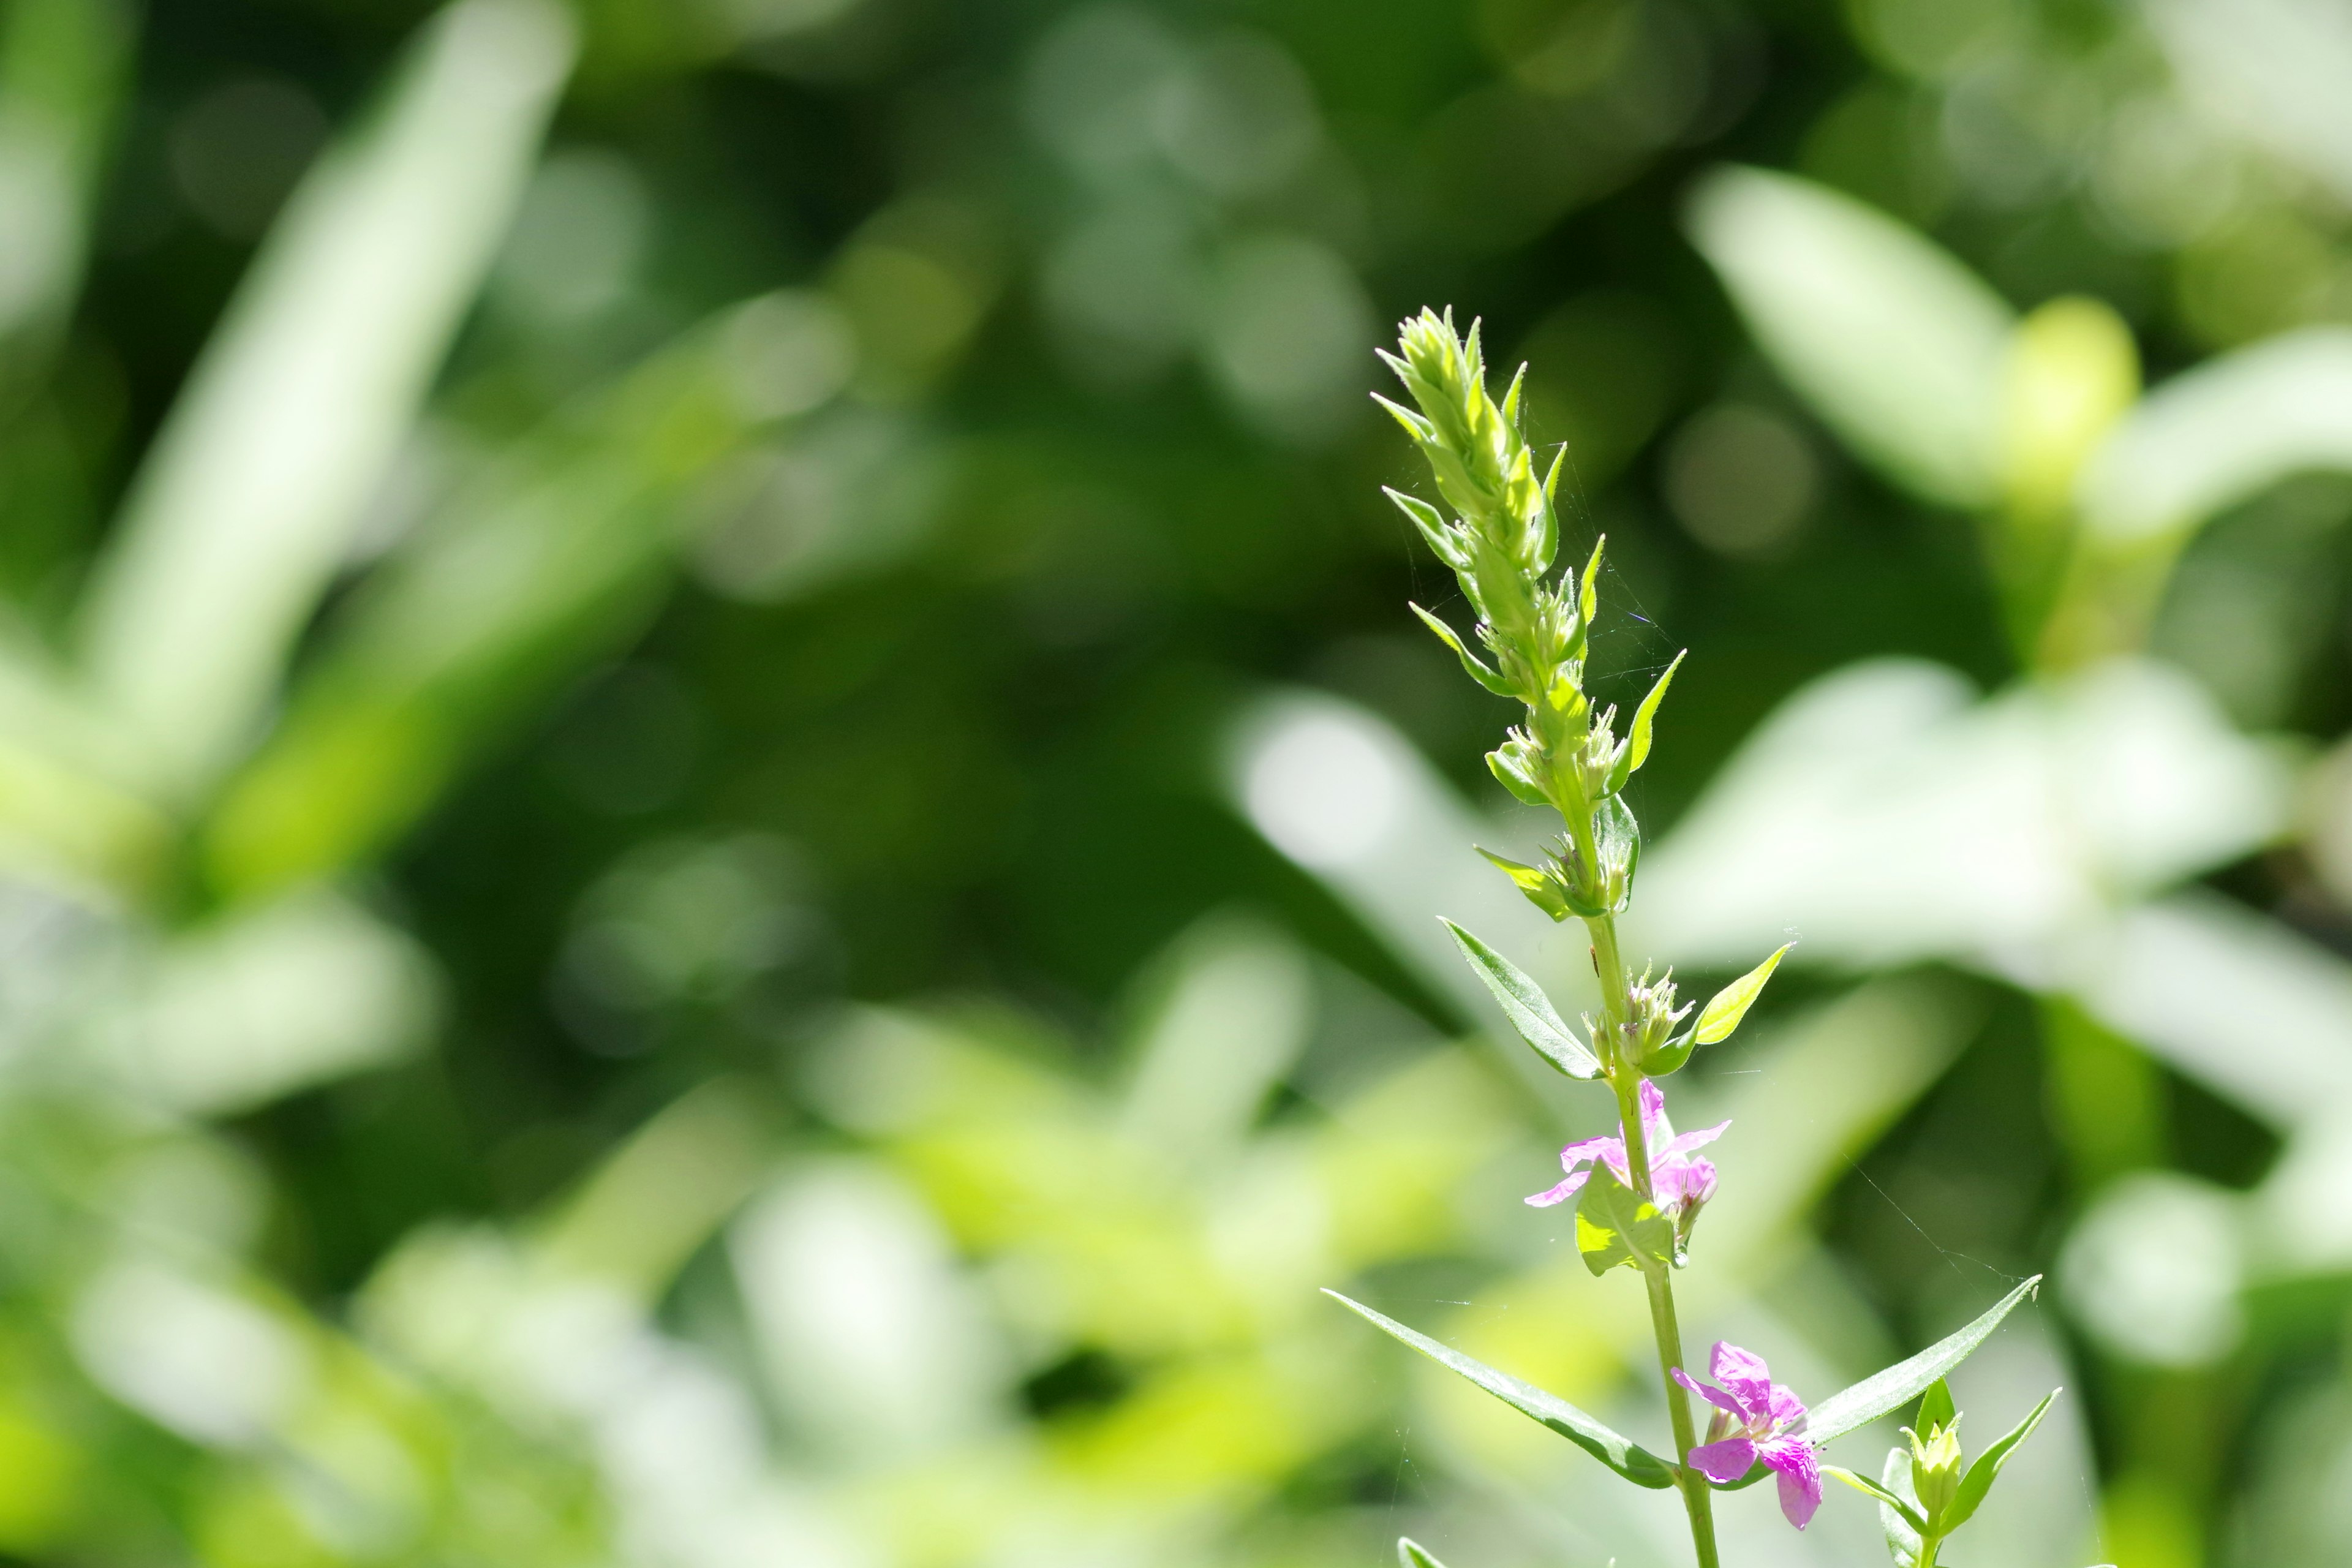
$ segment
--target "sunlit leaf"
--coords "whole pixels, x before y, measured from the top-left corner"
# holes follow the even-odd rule
[[[269,746],[234,782],[206,837],[205,861],[218,886],[243,893],[332,871],[372,852],[427,806],[489,727],[589,656],[634,632],[656,605],[673,556],[688,537],[694,501],[721,463],[770,426],[772,410],[745,390],[749,374],[791,356],[803,339],[818,353],[831,313],[802,295],[776,295],[736,308],[685,334],[610,386],[593,389],[453,499],[358,592],[297,689]]]
[[[1540,987],[1526,973],[1463,928],[1440,917],[1472,969],[1491,994],[1522,1039],[1556,1069],[1571,1078],[1590,1079],[1599,1077],[1601,1064],[1567,1026]]]
[[[1961,263],[1910,227],[1844,195],[1793,175],[1733,166],[1708,175],[1697,188],[1687,219],[1696,246],[1718,271],[1756,338],[1784,375],[1849,444],[1900,483],[1931,500],[1971,508],[1996,497],[2003,353],[2014,320],[2009,306]]]
[[[1576,1237],[1580,1254],[1589,1271],[1598,1278],[1618,1266],[1669,1265],[1674,1261],[1676,1237],[1674,1224],[1651,1202],[1627,1188],[1605,1163],[1596,1163],[1584,1187],[1576,1209]]]
[[[1823,1445],[1921,1396],[1928,1387],[1958,1365],[1983,1342],[2016,1306],[2036,1291],[2042,1277],[2038,1275],[2026,1279],[1984,1314],[1937,1344],[1812,1405],[1804,1433],[1814,1445]]]
[[[1409,1538],[1400,1538],[1398,1544],[1400,1568],[1444,1568],[1444,1565],[1424,1549]]]
[[[2157,387],[2117,426],[2082,474],[2075,496],[2086,526],[2109,543],[2131,543],[2184,531],[2299,472],[2352,470],[2352,329],[2328,325],[2294,331],[2185,371]]]
[[[1926,1390],[1916,1415],[1914,1429],[1924,1437],[1936,1427],[1949,1426],[1956,1418],[1956,1405],[1946,1380],[1939,1378]]]
[[[1911,1504],[1883,1485],[1840,1467],[1823,1465],[1822,1472],[1878,1500],[1882,1507],[1894,1510],[1906,1528],[1915,1533],[1924,1531],[1927,1522]],[[1898,1450],[1896,1455],[1907,1465],[1907,1454]]]
[[[1947,1530],[1965,1522],[1978,1510],[2008,1458],[2031,1436],[2063,1389],[2047,1394],[2024,1419],[1979,1455],[1966,1473],[1945,1517]]]
[[[1324,1291],[1389,1334],[1573,1442],[1632,1482],[1652,1489],[1664,1489],[1675,1484],[1670,1465],[1565,1401],[1433,1341],[1335,1291]]]
[[[1466,672],[1489,691],[1501,696],[1512,696],[1514,689],[1509,680],[1471,653],[1452,626],[1415,604],[1407,605],[1458,658]]]
[[[1792,941],[1778,949],[1754,969],[1717,994],[1703,1009],[1694,1029],[1696,1045],[1717,1044],[1735,1032],[1785,953],[1795,944]]]
[[[326,154],[295,194],[155,442],[93,575],[83,646],[99,694],[149,742],[158,786],[184,798],[202,790],[249,740],[278,684],[288,650],[342,562],[353,531],[385,476],[514,209],[572,52],[568,15],[547,0],[463,0],[430,23],[387,102],[356,140]]]

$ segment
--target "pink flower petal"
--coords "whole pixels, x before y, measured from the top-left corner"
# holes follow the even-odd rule
[[[1732,1392],[1753,1418],[1769,1415],[1771,1385],[1768,1365],[1759,1356],[1723,1341],[1715,1345],[1710,1364],[1715,1381]]]
[[[1733,1396],[1722,1390],[1696,1381],[1683,1368],[1675,1368],[1672,1374],[1682,1385],[1743,1423],[1748,1419],[1748,1414]]]
[[[1727,1120],[1712,1128],[1673,1137],[1654,1157],[1654,1161],[1670,1156],[1686,1153],[1690,1151],[1713,1142],[1721,1136],[1732,1123]]]
[[[1566,1146],[1559,1152],[1563,1170],[1573,1172],[1579,1165],[1600,1160],[1611,1150],[1615,1150],[1620,1163],[1623,1158],[1622,1139],[1603,1136],[1587,1140]]]
[[[1687,1457],[1691,1466],[1719,1484],[1729,1484],[1745,1476],[1758,1457],[1757,1444],[1747,1438],[1735,1437],[1692,1448]]]
[[[1523,1201],[1530,1206],[1547,1207],[1558,1205],[1577,1194],[1589,1179],[1590,1171],[1579,1171],[1570,1175],[1557,1185],[1542,1193],[1529,1196]]]
[[[1811,1446],[1799,1439],[1772,1438],[1757,1447],[1766,1465],[1777,1472],[1780,1505],[1785,1517],[1800,1531],[1807,1527],[1820,1503],[1822,1492],[1818,1459]]]

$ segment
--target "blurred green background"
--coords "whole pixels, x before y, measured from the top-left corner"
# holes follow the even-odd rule
[[[1681,1563],[1671,1497],[1624,1497],[1571,1447],[1405,1359],[1314,1293],[1332,1284],[1654,1437],[1639,1308],[1518,1201],[1606,1111],[1502,1047],[1432,916],[1459,917],[1574,995],[1585,959],[1469,853],[1533,834],[1479,763],[1507,718],[1404,609],[1464,610],[1378,489],[1418,483],[1412,454],[1368,399],[1391,321],[1428,303],[1482,318],[1492,362],[1530,361],[1529,432],[1566,447],[1569,532],[1610,537],[1599,685],[1621,700],[1688,646],[1636,804],[1649,835],[1635,939],[1699,984],[1802,938],[1756,1025],[1675,1082],[1678,1115],[1735,1118],[1684,1316],[1820,1394],[1955,1327],[2029,1272],[2053,1281],[1956,1381],[1981,1440],[2062,1382],[2067,1395],[1968,1536],[1962,1560],[2036,1568],[2337,1565],[2352,1510],[2352,22],[2324,0],[4,0],[0,75],[0,1561],[57,1564],[1280,1568],[1381,1563],[1407,1530],[1458,1568]],[[1883,1561],[1858,1499],[1795,1536],[1759,1489],[1726,1499],[1735,1563]]]

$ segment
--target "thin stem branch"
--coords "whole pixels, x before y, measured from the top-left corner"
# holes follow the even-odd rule
[[[1712,1494],[1706,1478],[1689,1465],[1688,1456],[1697,1440],[1688,1394],[1673,1373],[1685,1365],[1668,1265],[1647,1260],[1640,1266],[1644,1278],[1678,1466],[1677,1486],[1685,1504],[1698,1568],[1720,1568],[1712,1515]],[[1640,1075],[1610,1052],[1611,1083],[1618,1100],[1628,1169],[1638,1194],[1653,1197],[1650,1162],[1640,1103]],[[1611,1025],[1630,1016],[1626,975],[1616,942],[1613,917],[1603,916],[1587,921],[1603,990],[1603,1009]]]

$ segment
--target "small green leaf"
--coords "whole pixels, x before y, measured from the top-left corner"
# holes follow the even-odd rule
[[[2036,1291],[2042,1277],[2037,1275],[2024,1281],[1977,1320],[1928,1349],[1821,1401],[1811,1410],[1805,1429],[1806,1438],[1819,1447],[1914,1400],[1979,1347],[2019,1303]]]
[[[1605,534],[1596,539],[1595,548],[1581,576],[1579,598],[1580,618],[1589,626],[1597,611],[1597,580],[1605,544]]]
[[[2007,1458],[2030,1436],[2063,1388],[2052,1392],[2015,1427],[1991,1446],[1973,1462],[1964,1477],[1942,1523],[1947,1531],[1967,1521],[1980,1505]]]
[[[1687,1029],[1672,1038],[1664,1046],[1641,1060],[1639,1065],[1644,1076],[1654,1079],[1670,1075],[1687,1064],[1696,1046],[1695,1031]]]
[[[1518,1035],[1543,1058],[1564,1075],[1581,1079],[1597,1079],[1601,1070],[1600,1062],[1570,1029],[1541,989],[1526,973],[1452,921],[1443,921],[1461,952],[1496,1001]]]
[[[1414,525],[1441,562],[1458,574],[1467,570],[1470,563],[1460,543],[1444,521],[1444,515],[1435,507],[1404,492],[1385,486],[1383,491]]]
[[[1750,972],[1715,995],[1702,1011],[1695,1028],[1696,1044],[1712,1045],[1727,1037],[1737,1029],[1784,954],[1794,945],[1793,942],[1781,946]]]
[[[1555,921],[1565,921],[1571,912],[1571,907],[1559,882],[1540,868],[1526,866],[1475,846],[1477,853],[1508,876],[1528,900]]]
[[[1519,423],[1519,404],[1528,367],[1524,362],[1513,378],[1501,406],[1501,419],[1505,425],[1516,429]]]
[[[1525,804],[1548,808],[1551,804],[1539,784],[1526,772],[1521,759],[1505,747],[1486,753],[1486,759],[1491,773],[1514,796]]]
[[[1957,1417],[1956,1406],[1946,1381],[1940,1377],[1926,1390],[1915,1420],[1915,1429],[1924,1440],[1929,1433],[1938,1427],[1949,1426]]]
[[[1654,718],[1675,675],[1687,650],[1678,653],[1647,694],[1635,713],[1629,734],[1627,775],[1643,766],[1651,749]]]
[[[1515,689],[1509,680],[1473,655],[1450,626],[1415,604],[1409,604],[1409,608],[1457,656],[1465,670],[1487,690],[1500,696],[1512,696]]]
[[[1642,846],[1641,832],[1637,818],[1620,795],[1607,795],[1594,806],[1592,817],[1595,851],[1603,882],[1613,873],[1622,876],[1614,900],[1603,912],[1621,911],[1630,894],[1630,885],[1638,867]],[[1605,886],[1597,889],[1606,895],[1609,889]]]
[[[1423,1548],[1410,1539],[1400,1537],[1398,1544],[1400,1568],[1444,1568],[1443,1564]]]
[[[1907,1518],[1882,1503],[1878,1512],[1885,1538],[1896,1568],[1916,1568],[1923,1547],[1922,1533],[1912,1526]],[[1882,1472],[1883,1490],[1897,1494],[1907,1482],[1910,1469],[1910,1456],[1906,1447],[1891,1448]]]
[[[1578,1445],[1628,1480],[1649,1489],[1666,1489],[1674,1485],[1675,1467],[1565,1401],[1433,1341],[1338,1292],[1326,1289],[1326,1293],[1384,1331]]]
[[[1543,484],[1543,491],[1548,503],[1556,507],[1556,496],[1558,480],[1567,454],[1567,445],[1563,443],[1556,454]]]
[[[1877,1500],[1883,1508],[1892,1508],[1915,1533],[1924,1532],[1927,1523],[1910,1504],[1888,1488],[1840,1467],[1822,1466],[1822,1472]]]
[[[1605,1163],[1596,1165],[1584,1188],[1575,1214],[1578,1247],[1587,1268],[1596,1278],[1620,1265],[1671,1264],[1675,1257],[1675,1237],[1673,1223],[1650,1202],[1624,1186]]]
[[[1425,445],[1434,440],[1436,436],[1435,426],[1423,416],[1406,409],[1381,395],[1374,392],[1373,398],[1391,414],[1417,443]]]

